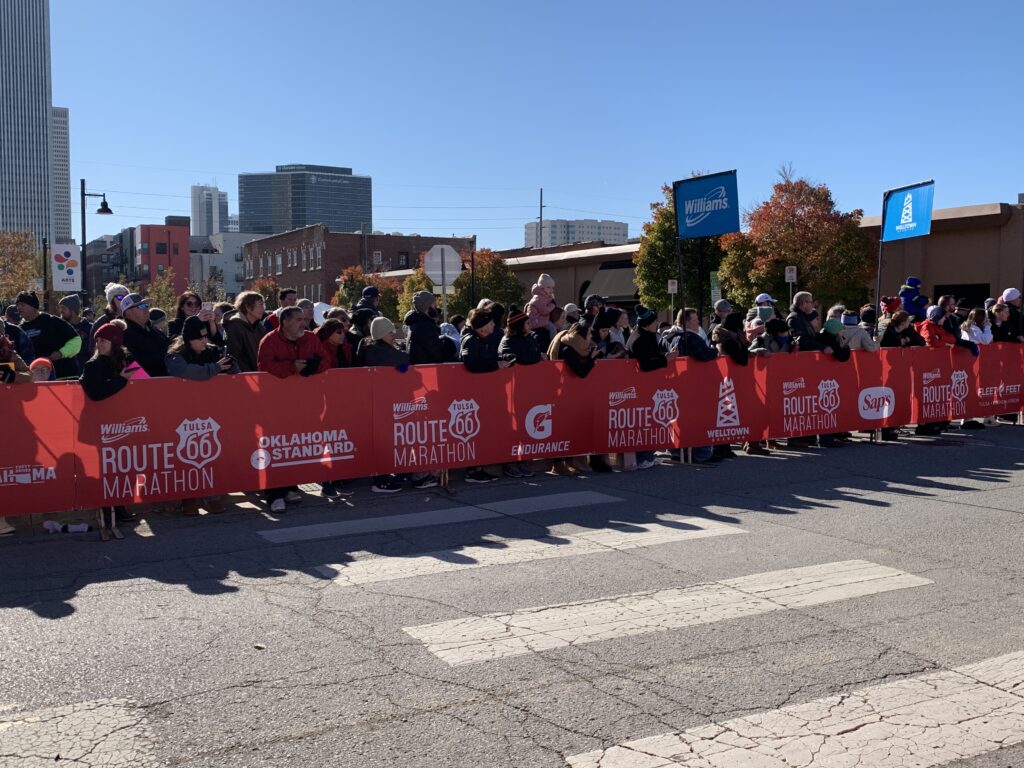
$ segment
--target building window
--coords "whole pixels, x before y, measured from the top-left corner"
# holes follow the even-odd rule
[[[155,253],[158,255],[165,255],[168,253],[167,246],[167,242],[156,242]]]
[[[316,263],[317,269],[322,269],[322,248],[319,244],[316,248]]]
[[[400,251],[398,255],[398,269],[404,269],[409,268],[409,252]]]
[[[306,251],[304,246],[301,250],[301,267],[302,271],[307,271],[307,256]]]
[[[282,269],[282,263],[283,259],[281,254],[276,254],[276,274],[281,275],[283,270]]]

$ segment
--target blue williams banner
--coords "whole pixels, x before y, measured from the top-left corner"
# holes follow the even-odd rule
[[[882,241],[886,242],[926,235],[930,233],[933,203],[934,181],[929,180],[918,184],[887,191],[884,196]]]
[[[737,187],[737,174],[734,170],[677,181],[673,182],[673,197],[676,214],[678,236],[680,240],[720,235],[739,231],[740,227]]]

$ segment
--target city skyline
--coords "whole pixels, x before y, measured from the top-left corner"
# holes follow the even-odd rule
[[[220,36],[209,76],[261,95],[240,119],[216,104],[199,143],[170,121],[116,122],[96,76],[100,66],[75,66],[74,39],[100,36],[112,26],[143,30],[160,23],[169,35],[201,48],[203,31],[189,20],[200,17],[209,28],[234,29],[241,4],[182,1],[175,14],[161,13],[162,5],[111,0],[99,8],[52,0],[55,102],[69,106],[75,116],[71,179],[87,178],[90,189],[107,192],[117,217],[100,224],[112,230],[189,212],[188,188],[198,177],[232,191],[238,173],[296,161],[353,166],[374,178],[374,228],[429,235],[476,234],[482,247],[519,246],[524,226],[538,217],[538,189],[545,188],[545,218],[625,220],[636,237],[666,183],[694,172],[738,168],[741,205],[746,210],[770,196],[779,168],[791,162],[796,174],[830,186],[840,209],[879,213],[883,189],[925,178],[936,178],[936,207],[1017,200],[1022,152],[1014,137],[1024,109],[1005,95],[1005,77],[1015,70],[1013,32],[1024,11],[1008,5],[1006,23],[993,28],[968,10],[948,3],[948,13],[924,14],[874,1],[855,10],[802,4],[779,10],[744,4],[689,8],[642,5],[626,10],[609,3],[589,4],[582,20],[574,3],[546,11],[550,25],[534,25],[528,5],[502,17],[494,10],[443,3],[432,11],[409,4],[400,15],[309,0],[296,8],[261,8],[247,19],[246,34]],[[175,92],[181,66],[151,57],[144,38],[127,34],[120,55],[143,63],[117,72],[119,109],[147,115],[150,95]],[[381,56],[379,35],[354,35],[340,59],[330,45],[310,47],[288,67],[279,67],[252,43],[347,28],[375,29],[388,27],[388,56]],[[895,59],[874,55],[879,48],[928,61],[928,74],[908,83]],[[538,59],[492,56],[510,36],[546,54]],[[440,51],[425,44],[433,38],[460,42]],[[938,45],[948,52],[940,58],[926,54]],[[556,86],[572,82],[569,99]],[[675,32],[689,30],[685,49]],[[616,56],[601,55],[613,43]]]

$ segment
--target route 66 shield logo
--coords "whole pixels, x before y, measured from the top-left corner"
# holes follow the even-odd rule
[[[182,421],[176,429],[179,439],[176,451],[178,459],[184,463],[200,469],[220,457],[222,447],[219,438],[220,425],[212,418],[199,419],[187,419]]]
[[[822,380],[819,385],[819,391],[818,404],[820,409],[828,414],[832,414],[838,409],[840,402],[839,389],[839,385],[836,380],[830,379],[828,380]]]
[[[478,414],[479,407],[474,399],[456,400],[449,405],[450,418],[449,425],[449,433],[455,438],[465,443],[477,435],[480,430],[480,422]]]
[[[951,394],[954,399],[960,402],[964,400],[968,393],[968,386],[967,382],[968,378],[966,371],[962,370],[954,370],[951,375]]]
[[[671,424],[679,418],[679,411],[677,403],[678,397],[677,393],[673,390],[666,389],[656,391],[653,396],[653,400],[652,419],[658,424],[666,429],[670,428]]]

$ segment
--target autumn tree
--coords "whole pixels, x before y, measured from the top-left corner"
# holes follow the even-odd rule
[[[353,308],[362,296],[363,289],[370,284],[377,287],[381,295],[381,302],[378,310],[386,317],[393,320],[398,320],[398,286],[397,281],[372,273],[366,273],[361,266],[354,266],[345,269],[340,276],[339,290],[332,299],[332,304],[349,308]]]
[[[11,303],[19,292],[34,288],[35,279],[41,275],[39,250],[30,231],[0,231],[0,302]]]
[[[165,311],[169,317],[173,317],[177,306],[177,299],[178,295],[174,287],[174,272],[173,268],[167,268],[163,275],[159,275],[150,282],[146,289],[146,296],[152,308],[159,308]]]
[[[275,277],[263,277],[254,280],[251,290],[255,291],[263,296],[266,310],[271,312],[277,309],[279,305],[279,287]]]
[[[858,209],[845,213],[838,210],[828,187],[795,178],[788,169],[783,169],[769,199],[745,215],[746,232],[726,239],[727,252],[720,274],[728,295],[748,301],[757,293],[765,291],[778,298],[789,294],[784,278],[784,268],[793,264],[798,270],[798,289],[811,291],[820,305],[826,307],[839,302],[855,307],[861,305],[868,297],[868,287],[875,273],[872,237],[859,226],[864,212]]]
[[[634,258],[635,274],[641,302],[654,309],[668,309],[673,302],[667,290],[667,280],[680,279],[681,297],[677,295],[674,302],[677,309],[684,305],[697,307],[699,295],[704,297],[703,306],[707,308],[710,302],[710,273],[717,270],[724,254],[719,245],[718,238],[689,239],[677,244],[677,226],[671,186],[665,185],[662,189],[664,200],[651,204],[652,219],[643,225],[640,247]],[[698,291],[698,260],[703,256],[702,284]],[[682,274],[680,270],[677,247],[682,249]]]
[[[464,269],[453,282],[454,293],[448,299],[448,316],[455,314],[467,315],[469,311],[480,299],[487,298],[500,303],[507,308],[514,305],[522,309],[524,305],[525,290],[513,271],[499,255],[487,248],[476,251],[473,269]],[[473,275],[475,269],[475,292]]]
[[[403,282],[401,294],[398,303],[398,319],[404,318],[407,313],[413,309],[413,297],[416,292],[421,291],[433,291],[433,283],[426,275],[422,267],[419,267]]]

